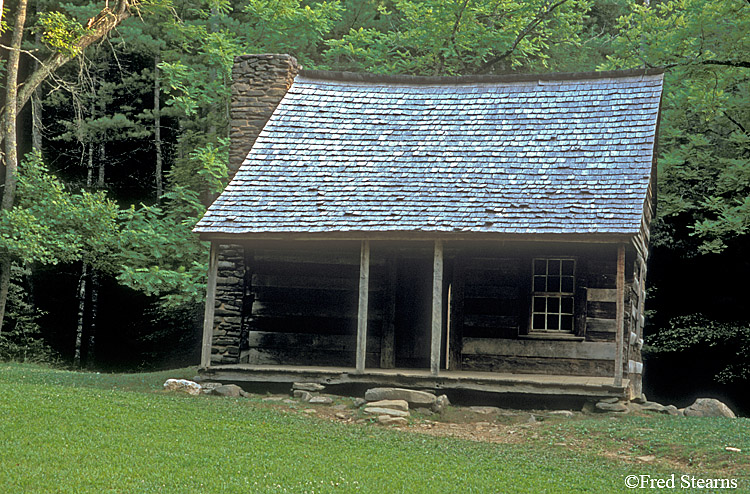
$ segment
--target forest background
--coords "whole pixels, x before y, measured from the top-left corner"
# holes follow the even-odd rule
[[[102,370],[162,368],[198,362],[208,248],[190,230],[226,182],[231,68],[234,56],[247,53],[290,53],[306,68],[397,74],[442,75],[567,72],[650,67],[666,68],[658,151],[658,194],[649,275],[645,389],[649,397],[683,406],[699,395],[718,397],[749,414],[750,354],[750,243],[750,0],[333,0],[72,0],[3,0],[0,66],[4,179],[0,229],[0,359],[50,361]]]

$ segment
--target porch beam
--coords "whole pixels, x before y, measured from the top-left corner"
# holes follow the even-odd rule
[[[616,295],[616,320],[615,353],[614,386],[622,386],[623,376],[623,358],[624,318],[625,302],[624,298],[625,294],[625,245],[619,245],[617,252]]]
[[[206,369],[210,367],[213,335],[217,274],[218,266],[218,256],[219,244],[216,242],[211,242],[210,248],[206,298],[204,314],[203,333],[201,357],[201,368]]]
[[[431,340],[431,357],[430,361],[431,373],[433,376],[437,376],[439,372],[440,364],[442,336],[442,304],[443,298],[442,294],[443,284],[443,240],[435,240],[434,247],[433,279],[432,300],[432,317]]]
[[[357,334],[356,359],[356,369],[357,373],[363,373],[365,369],[367,335],[367,331],[369,284],[370,244],[369,240],[361,240],[361,247],[359,283],[358,313]]]

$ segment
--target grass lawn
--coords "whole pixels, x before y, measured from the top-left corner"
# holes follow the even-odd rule
[[[624,482],[627,475],[651,475],[662,480],[676,473],[678,492],[725,492],[711,489],[680,490],[681,474],[702,478],[735,478],[739,486],[733,492],[750,492],[750,420],[689,419],[657,416],[592,417],[544,421],[535,431],[534,436],[515,444],[498,444],[437,437],[389,429],[370,424],[343,424],[304,415],[292,409],[272,406],[257,399],[177,396],[159,391],[166,377],[191,377],[195,369],[146,374],[101,374],[64,371],[29,365],[0,364],[0,445],[0,491],[11,493],[81,493],[366,492],[379,493],[402,492],[604,493],[629,491]],[[637,455],[654,455],[657,459],[643,464],[632,460]],[[728,444],[742,449],[741,454],[724,451]]]

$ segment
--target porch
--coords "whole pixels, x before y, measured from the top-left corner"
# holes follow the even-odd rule
[[[612,377],[528,374],[499,372],[461,371],[442,370],[437,377],[428,369],[367,369],[362,373],[351,367],[295,366],[239,364],[213,365],[201,371],[203,377],[213,380],[238,383],[289,384],[296,382],[314,382],[330,387],[351,385],[399,387],[447,392],[466,391],[499,394],[519,394],[536,395],[540,397],[567,397],[600,399],[614,397],[625,397],[630,383],[626,378],[620,385],[616,385]]]

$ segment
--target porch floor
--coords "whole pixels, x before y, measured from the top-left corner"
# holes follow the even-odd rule
[[[429,389],[437,391],[453,390],[519,394],[601,398],[625,396],[630,381],[624,378],[621,386],[615,386],[613,377],[527,374],[441,370],[438,376],[432,375],[428,369],[367,369],[362,373],[357,373],[355,368],[347,367],[293,366],[238,364],[213,365],[200,371],[202,376],[213,380],[242,383],[273,383],[314,382],[329,386],[359,384],[363,385]]]

